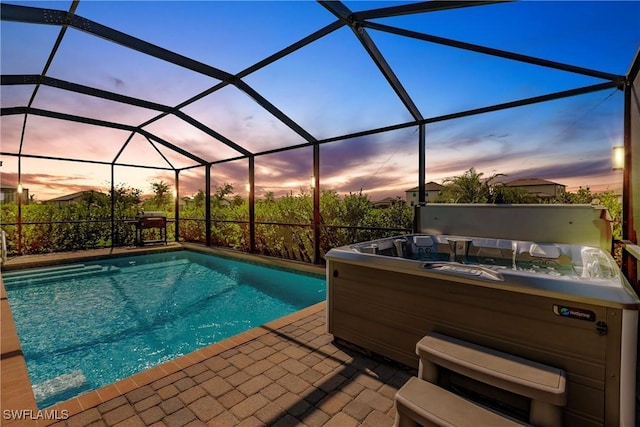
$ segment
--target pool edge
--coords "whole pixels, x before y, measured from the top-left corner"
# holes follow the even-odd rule
[[[38,410],[35,398],[32,390],[25,360],[22,351],[19,339],[2,279],[0,278],[0,386],[0,408],[2,412],[2,425],[8,426],[13,425],[37,425],[35,420],[20,419],[20,416],[29,418],[33,415],[37,415]]]

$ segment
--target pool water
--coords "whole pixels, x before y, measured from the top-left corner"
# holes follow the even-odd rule
[[[324,278],[291,272],[188,251],[130,257],[53,268],[4,273],[3,278],[36,398],[39,407],[44,408],[89,390],[95,389],[324,300],[326,295]]]

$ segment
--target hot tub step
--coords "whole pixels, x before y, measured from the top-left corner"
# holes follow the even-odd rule
[[[489,410],[433,384],[413,376],[396,394],[395,399],[397,413],[395,427],[415,427],[422,425],[469,427],[482,426],[505,427],[525,426],[529,425]]]

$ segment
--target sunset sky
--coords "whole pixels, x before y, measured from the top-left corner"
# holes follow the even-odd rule
[[[566,99],[427,125],[427,181],[441,182],[473,167],[487,176],[503,172],[510,179],[539,177],[566,185],[572,191],[583,185],[596,191],[621,189],[622,173],[611,169],[611,147],[622,144],[623,93],[612,89]],[[625,75],[640,45],[640,1],[553,2],[523,1],[377,19],[373,22],[620,75]],[[81,1],[76,14],[234,75],[336,20],[335,16],[315,1]],[[350,29],[345,26],[242,79],[318,140],[411,121],[411,116]],[[366,29],[425,118],[596,84],[604,80],[484,55],[375,30]],[[46,76],[173,106],[218,84],[218,80],[157,59],[69,27]],[[22,153],[107,162],[103,165],[22,158],[22,185],[40,201],[89,188],[107,189],[113,162],[130,132],[31,115],[27,116]],[[321,145],[321,186],[343,192],[363,190],[374,200],[399,195],[418,184],[418,128],[409,128]],[[182,111],[253,153],[306,142],[231,84],[185,107]],[[61,28],[57,26],[1,21],[1,75],[41,74]],[[153,111],[41,85],[31,107],[137,126],[158,115]],[[145,137],[136,134],[118,158],[119,163],[162,167],[166,170],[117,166],[114,181],[150,192],[150,182],[160,180],[173,184],[174,172],[167,169],[191,166],[194,162],[161,146],[153,147]],[[256,157],[256,193],[259,198],[268,191],[282,194],[308,187],[312,169],[312,148]],[[211,162],[237,157],[239,153],[171,114],[143,128]],[[212,166],[212,186],[233,182],[237,194],[244,194],[248,163],[246,159]],[[18,152],[25,115],[4,115],[0,122],[0,152]],[[2,108],[28,106],[35,85],[2,85]],[[202,167],[181,172],[180,195],[192,194],[205,185]],[[18,158],[2,154],[1,185],[17,185]],[[2,1],[9,4],[68,10],[71,1]],[[404,2],[344,1],[353,12],[396,5]]]

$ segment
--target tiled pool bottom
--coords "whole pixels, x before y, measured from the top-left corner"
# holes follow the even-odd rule
[[[19,352],[11,349],[11,335],[4,332],[12,326],[5,321],[6,310],[2,310],[2,350],[4,354],[0,361],[2,409],[17,411],[32,417],[69,416],[63,420],[41,420],[32,422],[4,417],[1,424],[11,426],[56,424],[68,426],[101,425],[200,425],[223,426],[227,425],[372,426],[390,426],[394,423],[393,394],[415,371],[402,366],[392,365],[335,347],[325,332],[325,303],[314,306],[154,368],[100,389],[62,403],[43,413],[37,412],[24,362]]]

